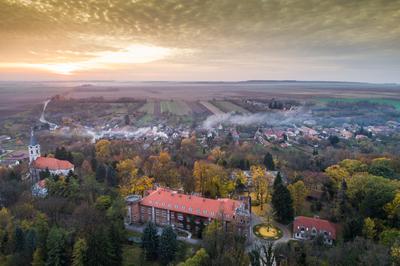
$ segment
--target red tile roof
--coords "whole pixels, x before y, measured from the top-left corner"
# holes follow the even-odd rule
[[[36,169],[41,169],[46,170],[44,169],[55,170],[69,170],[74,168],[74,165],[72,164],[68,161],[55,159],[56,158],[43,157],[39,157],[32,163],[32,167]]]
[[[310,230],[314,227],[319,231],[323,230],[324,231],[330,232],[331,234],[332,239],[336,239],[336,224],[332,223],[327,220],[317,218],[313,218],[302,216],[297,216],[294,221],[293,224],[293,231],[298,231],[300,230],[296,228],[299,226],[300,227],[305,227],[310,228]]]
[[[236,208],[239,208],[243,203],[239,201],[230,199],[210,199],[192,195],[180,194],[175,191],[163,188],[159,188],[153,191],[147,196],[142,199],[141,204],[147,206],[163,209],[168,209],[175,212],[179,212],[209,218],[214,218],[221,217],[221,214],[224,214],[224,220],[230,221],[233,220]]]

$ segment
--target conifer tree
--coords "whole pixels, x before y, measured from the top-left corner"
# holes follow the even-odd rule
[[[166,265],[175,259],[175,257],[178,246],[177,236],[175,232],[173,230],[171,226],[164,228],[160,239],[159,249],[160,251],[159,253],[161,262],[165,265]]]
[[[278,175],[274,183],[274,188],[272,198],[272,205],[274,209],[276,219],[280,222],[286,224],[292,221],[294,217],[293,202],[289,191],[285,185],[284,185],[280,176],[281,175]]]
[[[63,230],[56,227],[53,227],[50,231],[48,236],[47,243],[47,255],[46,266],[60,266],[67,265],[66,246],[66,242],[65,233]]]
[[[142,246],[144,250],[145,254],[147,260],[154,260],[156,259],[158,254],[159,238],[157,234],[157,229],[155,225],[151,222],[147,224],[142,236]]]

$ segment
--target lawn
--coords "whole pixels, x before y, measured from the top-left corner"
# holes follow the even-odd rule
[[[248,114],[250,112],[240,106],[233,103],[229,101],[214,101],[213,104],[220,109],[225,112],[236,112],[244,114]]]
[[[318,100],[321,102],[325,103],[336,102],[346,102],[351,103],[356,102],[367,101],[373,103],[379,104],[388,105],[394,106],[397,110],[400,110],[400,100],[394,99],[374,98],[319,98]]]
[[[191,113],[191,109],[185,102],[181,101],[162,101],[161,104],[161,112],[164,113],[169,113],[174,114],[180,116],[188,115]]]

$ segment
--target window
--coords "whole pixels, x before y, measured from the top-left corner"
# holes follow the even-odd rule
[[[174,208],[179,209],[179,206],[177,205],[174,206],[176,207]]]
[[[207,210],[203,210],[203,214],[207,214]]]
[[[186,208],[186,207],[182,205],[182,209],[185,210]]]
[[[191,213],[193,210],[190,206],[188,209]]]

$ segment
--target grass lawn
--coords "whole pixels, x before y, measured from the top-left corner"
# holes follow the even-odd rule
[[[334,102],[346,102],[350,103],[363,101],[367,101],[373,103],[379,104],[388,105],[394,106],[397,110],[400,110],[400,100],[394,99],[373,98],[319,98],[318,100],[321,102],[325,103]]]

